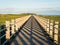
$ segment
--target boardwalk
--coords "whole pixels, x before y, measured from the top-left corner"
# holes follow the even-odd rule
[[[36,21],[34,17],[32,15],[30,18],[20,31],[13,41],[12,40],[11,45],[54,45],[52,44],[53,42],[52,43],[50,39],[49,41],[49,38],[44,31],[43,29],[42,31],[42,29]]]

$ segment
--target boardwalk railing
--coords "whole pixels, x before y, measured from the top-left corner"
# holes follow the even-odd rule
[[[55,43],[57,44],[60,45],[60,23],[57,21],[55,21],[41,17],[37,16],[34,15],[34,16],[39,23],[44,29],[47,33],[47,35],[48,33],[52,40],[53,38],[54,42]]]
[[[25,22],[29,19],[31,15],[23,17],[22,18],[18,18],[14,20],[13,19],[10,21],[6,21],[5,25],[7,26],[5,28],[0,30],[0,45],[4,45],[8,42],[13,38],[14,38],[14,36],[19,30]]]

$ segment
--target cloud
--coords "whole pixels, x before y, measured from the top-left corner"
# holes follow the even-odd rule
[[[52,9],[50,8],[48,9],[43,9],[35,11],[35,13],[46,15],[60,15],[60,8],[59,10],[55,8],[56,9]]]
[[[46,15],[60,15],[60,7],[55,7],[57,8],[29,8],[31,9],[27,8],[28,9],[20,8],[10,8],[0,9],[0,13],[3,14],[10,14],[10,13],[14,14],[15,12],[15,14],[20,13],[34,13]]]

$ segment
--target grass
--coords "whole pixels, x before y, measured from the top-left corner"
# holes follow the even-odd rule
[[[5,26],[4,25],[6,20],[11,21],[13,19],[20,18],[24,16],[27,16],[29,14],[0,14],[0,30],[4,28]]]
[[[7,15],[3,14],[0,14],[0,24],[4,24],[6,20],[9,20],[19,18],[25,16],[27,15],[25,14],[26,15],[22,14],[5,14]]]
[[[60,16],[41,16],[43,17],[51,20],[58,21],[60,22]]]

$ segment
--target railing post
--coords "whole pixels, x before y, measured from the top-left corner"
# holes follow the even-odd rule
[[[50,20],[50,36],[53,40],[53,36],[54,28],[54,21],[52,20]]]
[[[59,25],[58,26],[59,22],[55,21],[54,30],[54,41],[57,45],[58,43],[58,37]]]
[[[18,25],[18,31],[20,27],[20,19],[22,18],[19,18],[18,21],[19,22]]]
[[[15,23],[15,29],[17,33],[18,30],[18,22],[16,18]]]
[[[11,20],[12,27],[11,25],[12,29],[11,31],[13,35],[15,33],[14,26],[14,20]]]
[[[10,22],[8,21],[6,21],[6,39],[10,39]]]
[[[44,18],[44,20],[43,18],[45,26],[43,27],[45,27],[45,31],[47,31],[47,19]]]
[[[59,21],[58,28],[58,44],[60,45],[60,23]]]
[[[46,24],[47,22],[47,32],[49,35],[50,31],[49,33],[50,29],[50,20],[48,18]]]

